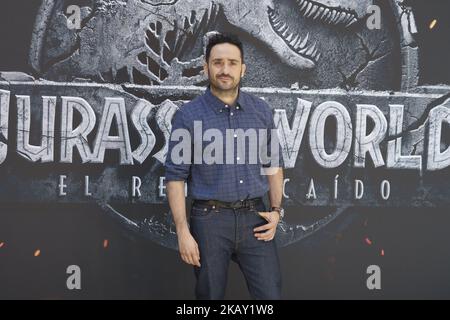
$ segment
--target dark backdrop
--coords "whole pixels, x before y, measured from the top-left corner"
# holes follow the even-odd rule
[[[193,298],[194,278],[192,268],[182,263],[177,252],[171,251],[152,243],[129,238],[99,210],[91,207],[62,205],[38,206],[0,206],[0,277],[0,298],[131,298],[176,299]],[[354,208],[326,232],[285,248],[280,251],[283,273],[284,297],[290,299],[317,298],[450,298],[449,209],[366,209]],[[420,34],[417,39],[420,47],[421,84],[450,83],[448,56],[450,52],[449,4],[446,0],[409,1],[414,8]],[[0,70],[29,72],[27,56],[34,19],[40,0],[2,0],[0,14]],[[232,263],[227,298],[248,298],[244,280],[236,266]],[[369,292],[365,285],[366,267],[377,263],[382,269],[382,292]],[[73,292],[66,290],[66,267],[73,263],[82,268],[82,290]],[[428,27],[433,18],[439,22],[432,31]],[[34,257],[36,250],[40,250],[40,256]]]

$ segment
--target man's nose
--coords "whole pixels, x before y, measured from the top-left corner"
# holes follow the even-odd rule
[[[228,64],[224,64],[223,68],[222,69],[222,74],[226,76],[229,76],[230,74],[230,66],[229,68]]]

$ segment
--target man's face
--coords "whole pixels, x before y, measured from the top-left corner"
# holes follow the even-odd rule
[[[214,89],[221,91],[232,91],[237,88],[245,71],[245,64],[242,63],[241,52],[237,46],[227,43],[223,43],[214,46],[211,51],[209,60],[204,67],[205,73],[207,73],[209,78],[210,84]]]

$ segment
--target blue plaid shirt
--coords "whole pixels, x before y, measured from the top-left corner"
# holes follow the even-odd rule
[[[226,129],[241,129],[246,130],[252,128],[256,130],[261,129],[269,129],[267,135],[267,141],[259,140],[267,144],[268,152],[270,156],[270,143],[271,139],[270,130],[275,128],[272,112],[266,101],[240,90],[236,104],[232,106],[225,105],[222,101],[212,94],[208,86],[204,94],[185,104],[175,113],[172,122],[172,135],[175,129],[183,128],[189,131],[191,138],[191,152],[192,158],[190,163],[175,164],[171,156],[173,147],[181,142],[170,139],[168,151],[165,163],[165,181],[187,181],[188,187],[188,195],[193,199],[235,201],[264,196],[269,189],[267,176],[261,174],[261,167],[270,167],[272,163],[263,163],[258,155],[257,161],[250,164],[248,147],[250,141],[246,138],[245,151],[245,164],[238,163],[238,146],[236,134],[230,137],[234,140],[234,164],[229,164],[226,157],[225,139],[226,135]],[[197,165],[194,160],[194,121],[202,121],[202,136],[205,131],[212,128],[220,130],[223,136],[223,164],[205,164],[204,159]],[[278,143],[279,163],[276,167],[281,167],[283,163],[280,148]],[[200,144],[203,148],[212,142],[204,141]]]

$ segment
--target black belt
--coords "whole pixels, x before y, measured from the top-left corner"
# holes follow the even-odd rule
[[[208,205],[219,207],[234,209],[247,208],[253,207],[259,204],[263,201],[261,197],[257,198],[256,198],[241,200],[233,202],[227,202],[216,200],[193,200],[193,205],[197,204]]]

